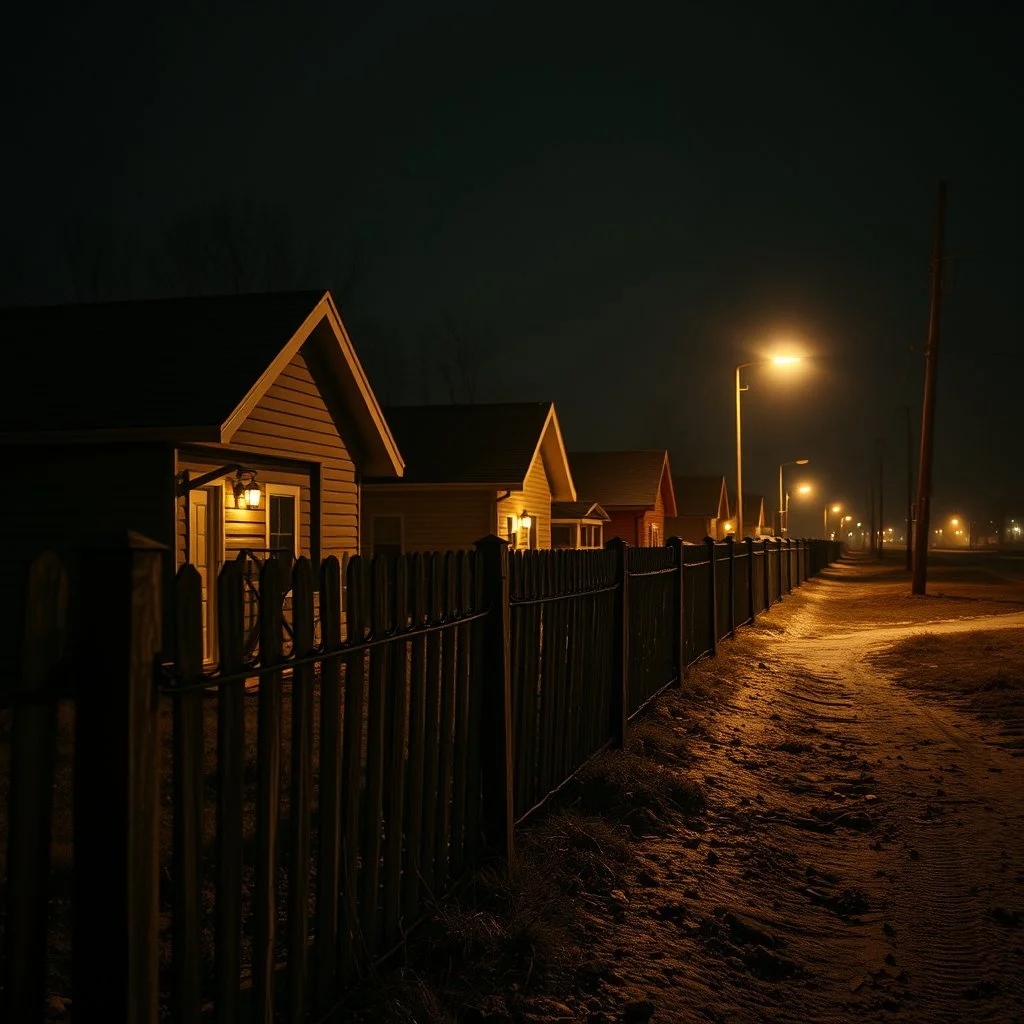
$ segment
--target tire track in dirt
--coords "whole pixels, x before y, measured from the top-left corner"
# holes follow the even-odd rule
[[[811,638],[816,626],[812,606],[794,617],[787,647],[787,659],[818,679],[833,679],[840,665],[841,693],[857,693],[857,719],[846,727],[854,734],[881,736],[892,749],[875,767],[902,807],[882,845],[884,867],[876,868],[889,882],[889,899],[894,919],[892,965],[901,967],[909,981],[904,997],[887,1008],[894,1012],[911,1002],[915,1020],[1022,1020],[1021,950],[1010,935],[1018,901],[1021,887],[992,880],[1013,875],[1014,854],[1021,847],[1020,774],[1008,756],[977,739],[978,724],[959,712],[918,702],[868,665],[870,653],[914,633],[1020,626],[1017,615],[884,628],[866,645],[863,633]]]

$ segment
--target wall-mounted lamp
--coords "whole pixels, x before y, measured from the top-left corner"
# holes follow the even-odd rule
[[[261,496],[261,489],[256,480],[256,471],[247,471],[240,469],[236,473],[236,478],[233,484],[233,489],[236,505],[241,508],[255,509],[259,507]]]
[[[521,528],[525,530],[530,530],[532,523],[532,518],[526,509],[523,509],[519,516],[519,523]]]

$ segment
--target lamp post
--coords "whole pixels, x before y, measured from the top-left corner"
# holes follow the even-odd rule
[[[780,536],[788,531],[788,502],[784,504],[783,473],[783,467],[791,465],[805,465],[809,463],[809,459],[803,458],[782,463],[779,466],[779,532]]]
[[[841,512],[842,505],[836,503],[824,506],[824,536],[825,540],[829,540],[828,531],[828,515],[831,508],[832,512],[837,514]]]
[[[747,389],[741,382],[741,371],[749,366],[770,364],[778,366],[789,365],[800,361],[798,356],[777,356],[770,359],[752,361],[739,364],[735,367],[736,446],[737,472],[737,494],[736,527],[735,535],[737,539],[743,539],[742,480],[741,412],[741,393]]]

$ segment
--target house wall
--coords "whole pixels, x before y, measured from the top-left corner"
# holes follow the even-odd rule
[[[643,535],[644,515],[643,510],[627,509],[628,510],[610,508],[606,505],[601,505],[610,516],[610,520],[606,525],[604,533],[606,541],[618,537],[631,546],[641,546],[638,537]]]
[[[536,531],[535,543],[531,545],[529,532],[518,530],[515,547],[523,549],[533,546],[539,549],[547,549],[551,547],[550,515],[551,491],[549,480],[541,455],[537,452],[525,478],[523,490],[512,491],[509,496],[497,501],[497,527],[498,535],[508,540],[506,521],[509,516],[519,516],[525,507],[532,519],[531,532]]]
[[[166,638],[172,584],[174,449],[168,444],[78,444],[62,446],[54,445],[2,446],[6,478],[5,528],[6,543],[0,546],[0,647],[20,660],[25,620],[25,601],[29,566],[39,553],[48,549],[57,552],[69,569],[69,622],[71,629],[89,594],[78,572],[80,553],[88,547],[124,546],[127,532],[132,530],[164,545],[169,549],[163,572]],[[17,670],[0,676],[0,688],[16,683]]]
[[[312,542],[313,500],[310,471],[255,466],[261,486],[273,482],[300,486],[300,553],[316,558],[357,553],[359,518],[359,497],[356,465],[335,424],[300,351],[285,368],[235,434],[230,444],[212,446],[225,453],[224,462],[230,462],[236,453],[262,454],[318,465],[320,478],[320,524],[319,551]],[[265,498],[259,510],[236,509],[229,480],[221,485],[224,497],[225,557],[232,557],[241,547],[265,548]],[[185,564],[186,497],[177,500],[176,565]],[[203,458],[202,462],[181,460],[180,467],[199,473],[216,467],[215,460]]]
[[[461,550],[470,548],[480,539],[494,532],[495,499],[492,491],[447,489],[405,488],[399,485],[376,484],[364,487],[362,504],[365,527],[363,531],[362,554],[368,557],[373,553],[373,520],[376,515],[399,515],[402,519],[403,552]]]
[[[716,531],[717,527],[716,520],[701,516],[679,516],[666,518],[665,523],[666,537],[678,536],[684,541],[692,543],[703,543],[707,536],[717,537]]]

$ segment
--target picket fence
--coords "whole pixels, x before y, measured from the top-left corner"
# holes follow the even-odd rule
[[[42,1021],[53,941],[47,922],[54,821],[71,819],[75,878],[71,970],[74,1019],[144,1022],[308,1021],[328,1013],[367,969],[400,944],[431,903],[487,859],[513,857],[515,829],[600,750],[624,743],[629,720],[730,634],[840,556],[838,544],[803,539],[687,544],[673,538],[662,548],[633,548],[614,540],[603,551],[509,551],[501,539],[486,537],[471,551],[338,561],[263,564],[258,583],[259,645],[254,658],[249,616],[253,593],[238,562],[227,562],[216,581],[216,666],[204,665],[203,600],[199,573],[185,565],[174,580],[173,637],[161,637],[162,548],[134,535],[123,548],[86,558],[79,567],[80,625],[68,643],[68,575],[56,556],[44,553],[31,569],[22,686],[0,695],[8,727],[7,794],[0,802],[6,834],[0,1020]],[[73,808],[63,817],[53,803],[63,705],[73,707]]]

